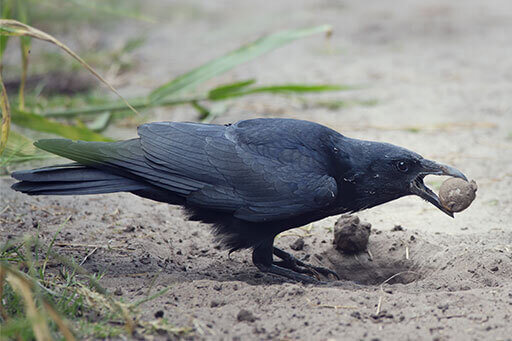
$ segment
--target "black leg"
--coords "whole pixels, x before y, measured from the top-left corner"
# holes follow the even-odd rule
[[[314,283],[318,284],[319,281],[311,277],[290,269],[276,265],[273,261],[273,238],[263,242],[258,246],[254,248],[252,258],[254,264],[260,271],[264,272],[271,273],[285,277],[293,280],[302,282],[307,283]]]
[[[306,273],[314,276],[318,278],[320,273],[328,278],[330,274],[339,280],[340,279],[338,275],[333,271],[329,269],[322,267],[314,266],[303,262],[299,260],[290,254],[278,248],[273,247],[273,254],[283,260],[280,262],[274,262],[274,264],[278,264],[282,267],[292,270],[296,272]]]

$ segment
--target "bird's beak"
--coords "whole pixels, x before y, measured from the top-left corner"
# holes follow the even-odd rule
[[[421,162],[421,170],[418,176],[411,182],[410,186],[412,194],[418,195],[425,200],[431,203],[439,209],[451,217],[453,217],[453,213],[447,209],[442,205],[438,196],[424,184],[423,180],[426,175],[445,175],[460,178],[467,181],[466,176],[459,170],[453,167],[437,163],[431,160],[423,159]]]

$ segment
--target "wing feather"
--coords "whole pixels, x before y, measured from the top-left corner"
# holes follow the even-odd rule
[[[147,161],[152,167],[168,174],[176,182],[181,176],[192,182],[203,183],[202,187],[185,195],[189,204],[217,210],[231,211],[237,218],[255,222],[284,219],[292,216],[304,214],[326,207],[333,202],[337,195],[337,185],[335,179],[328,175],[317,148],[304,145],[298,136],[282,136],[288,131],[269,125],[252,125],[243,120],[241,125],[226,126],[168,122],[147,124],[139,127],[142,148]]]

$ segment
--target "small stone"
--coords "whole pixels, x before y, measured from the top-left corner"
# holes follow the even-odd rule
[[[140,260],[139,260],[142,264],[146,265],[151,263],[151,258],[149,257],[142,257],[144,258],[140,258]]]
[[[297,238],[290,246],[290,248],[296,251],[298,251],[303,250],[305,243],[303,238]]]
[[[449,305],[447,304],[440,304],[436,306],[438,307],[437,308],[441,310],[442,310],[443,313],[449,309]]]
[[[128,226],[122,231],[125,232],[129,232],[127,233],[132,232],[136,231],[135,230],[135,227],[133,226]]]
[[[366,250],[371,230],[371,224],[365,222],[361,222],[357,216],[353,215],[342,215],[335,224],[334,231],[334,239],[333,243],[336,249],[345,253],[352,254],[362,252]]]
[[[249,322],[253,322],[257,319],[256,318],[250,311],[243,309],[241,309],[237,316],[237,320],[240,322],[245,321]]]
[[[216,307],[223,306],[225,303],[221,301],[217,300],[212,300],[210,304],[210,307],[214,308]]]
[[[255,327],[253,331],[256,334],[262,334],[266,333],[266,329],[263,327]]]
[[[472,203],[476,196],[477,186],[476,182],[473,180],[469,182],[459,178],[450,178],[442,183],[439,193],[440,203],[448,210],[452,212],[460,212],[466,209]]]
[[[400,225],[395,225],[392,229],[391,231],[393,232],[404,231],[404,228]]]
[[[351,313],[350,317],[351,316],[357,319],[361,319],[361,315],[360,312],[356,311],[356,312]]]

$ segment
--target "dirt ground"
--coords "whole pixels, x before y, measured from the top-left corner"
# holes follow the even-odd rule
[[[472,206],[452,219],[417,197],[407,197],[357,214],[372,225],[368,252],[349,257],[340,255],[332,247],[332,229],[337,216],[316,222],[307,229],[296,229],[279,238],[276,244],[299,257],[337,270],[344,279],[327,286],[304,285],[258,272],[251,263],[248,250],[230,255],[216,247],[207,225],[186,221],[178,208],[125,194],[79,197],[29,197],[8,189],[13,182],[9,177],[0,178],[0,239],[33,232],[39,223],[42,238],[50,238],[68,216],[72,217],[57,239],[58,251],[84,257],[96,247],[83,266],[92,271],[107,271],[101,283],[127,300],[136,300],[169,285],[172,289],[165,295],[142,306],[148,317],[160,311],[178,326],[193,326],[196,339],[221,340],[278,339],[289,340],[397,340],[512,340],[512,80],[512,3],[508,0],[449,2],[439,0],[407,1],[189,1],[151,2],[154,12],[164,19],[159,27],[137,23],[112,32],[112,41],[148,30],[147,43],[136,53],[139,65],[122,88],[124,94],[141,94],[181,73],[265,33],[281,29],[331,23],[335,34],[328,40],[321,37],[307,38],[242,66],[212,81],[208,85],[256,77],[261,84],[304,82],[362,85],[360,90],[320,97],[325,101],[335,99],[373,101],[375,105],[355,105],[330,109],[318,104],[319,97],[308,97],[307,103],[293,98],[257,96],[228,103],[227,113],[214,121],[222,123],[253,117],[290,117],[317,121],[352,137],[390,142],[413,150],[428,158],[455,166],[479,184],[476,200]],[[196,116],[192,108],[158,108],[151,120],[191,120]],[[116,128],[109,132],[112,136],[132,137],[136,130]],[[306,242],[302,250],[294,251],[290,247],[300,235]],[[430,178],[430,185],[437,189],[442,178]]]

